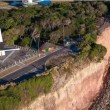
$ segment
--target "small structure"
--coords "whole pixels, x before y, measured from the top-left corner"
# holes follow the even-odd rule
[[[72,38],[66,37],[64,40],[64,45],[66,46],[70,46],[71,44],[75,43]]]
[[[56,49],[56,45],[46,42],[46,43],[41,46],[40,49],[41,52],[50,52]]]
[[[5,52],[10,51],[21,50],[18,48],[5,48],[4,45],[2,36],[1,29],[0,30],[0,56],[4,56],[5,54]]]

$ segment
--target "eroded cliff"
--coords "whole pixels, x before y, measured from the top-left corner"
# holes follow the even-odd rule
[[[87,64],[87,66],[85,63],[79,64],[82,62],[76,63],[79,65],[74,65],[74,61],[67,62],[64,64],[63,65],[63,71],[62,68],[55,68],[49,72],[53,72],[54,84],[52,90],[49,94],[40,96],[29,105],[21,110],[87,110],[88,106],[89,107],[93,100],[97,95],[102,87],[103,83],[103,80],[106,74],[108,67],[110,54],[110,50],[109,46],[110,42],[110,27],[107,27],[98,38],[97,43],[100,44],[104,45],[107,49],[107,52],[103,60],[99,63],[94,63],[92,62]],[[80,65],[83,65],[83,68],[80,67]],[[65,73],[63,73],[61,72],[65,71]],[[76,67],[75,69],[73,68]],[[69,75],[67,74],[70,73]]]

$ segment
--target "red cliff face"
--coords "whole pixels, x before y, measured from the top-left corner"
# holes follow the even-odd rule
[[[108,62],[108,60],[110,56],[110,27],[107,27],[104,32],[98,37],[97,43],[104,45],[107,49],[107,53],[104,58],[104,60],[100,63],[91,63],[87,66],[84,68],[80,70],[74,71],[73,72],[71,68],[71,72],[72,74],[71,76],[67,82],[67,83],[62,82],[63,86],[56,90],[46,95],[43,95],[38,98],[34,101],[28,106],[23,109],[24,110],[87,110],[87,109],[90,105],[95,97],[96,97],[100,90],[102,86],[104,77],[106,74]],[[57,83],[57,85],[62,83],[61,82],[60,83],[61,79],[59,79]],[[61,78],[65,80],[67,79],[63,77],[62,77]],[[56,69],[56,73],[58,72]]]

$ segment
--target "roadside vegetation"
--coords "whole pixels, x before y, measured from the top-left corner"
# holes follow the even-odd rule
[[[77,58],[75,59],[80,60],[78,59],[83,60],[84,60],[88,59],[92,61],[99,62],[102,60],[107,51],[107,49],[103,46],[100,44],[96,44],[96,40],[97,36],[96,38],[97,35],[91,34],[93,35],[89,34],[86,34],[83,39],[79,44],[78,46],[81,51],[81,53],[75,57]]]
[[[28,105],[30,101],[31,101],[40,95],[42,95],[44,92],[45,94],[49,92],[52,86],[53,82],[53,80],[51,74],[47,74],[49,75],[39,77],[35,77],[26,81],[20,83],[14,87],[10,87],[5,90],[0,91],[0,110],[15,110],[15,109],[17,110],[17,108],[23,106]]]

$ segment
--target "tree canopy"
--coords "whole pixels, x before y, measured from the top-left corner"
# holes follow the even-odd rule
[[[22,7],[17,9],[9,10],[1,10],[0,13],[0,28],[2,28],[3,32],[7,31],[8,34],[9,32],[9,30],[13,28],[17,30],[20,29],[17,27],[23,26],[25,27],[24,32],[25,33],[21,36],[24,38],[27,36],[30,36],[30,38],[32,34],[29,30],[36,27],[36,26],[40,27],[40,32],[39,29],[36,29],[36,33],[38,33],[45,32],[45,33],[41,35],[41,39],[45,41],[49,41],[51,42],[58,43],[62,38],[62,28],[64,24],[65,35],[66,37],[73,36],[71,37],[86,35],[84,34],[90,33],[94,31],[97,32],[97,20],[100,21],[101,19],[106,13],[108,9],[104,2],[77,2],[71,3],[67,2],[65,3],[57,3],[47,6],[40,6],[26,7]],[[53,37],[53,33],[58,35]],[[7,38],[10,39],[11,41],[11,35]],[[66,34],[66,30],[68,29],[68,34]],[[21,37],[19,34],[17,36],[18,38]],[[4,38],[8,36],[5,35],[4,33]],[[56,42],[54,42],[54,39],[56,39]],[[8,43],[9,40],[5,43]],[[59,31],[59,35],[57,34]],[[21,44],[20,41],[19,44]]]

